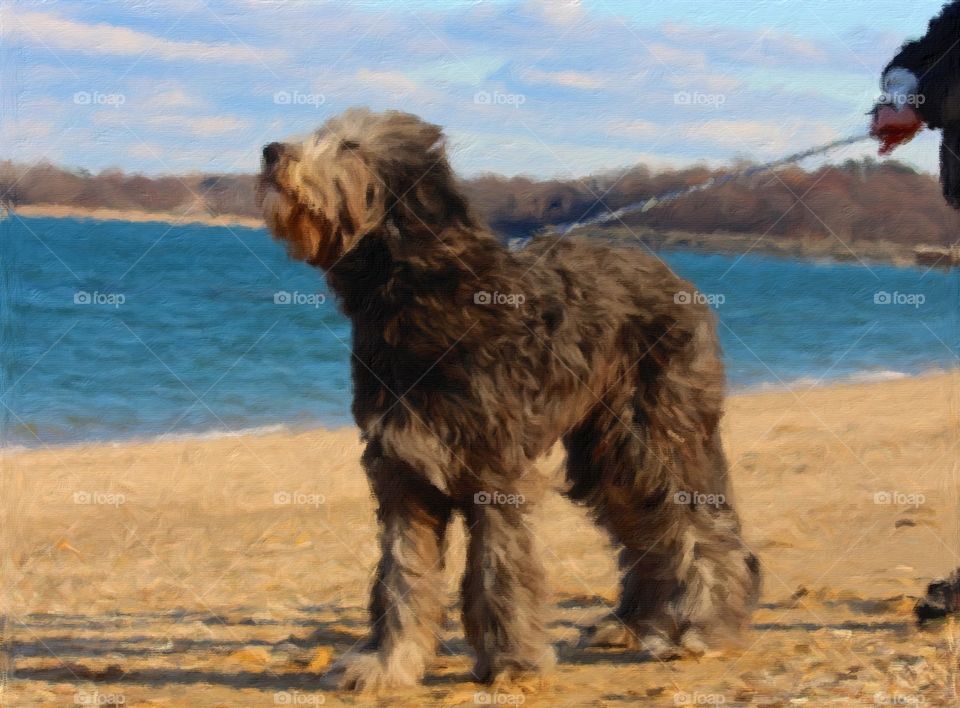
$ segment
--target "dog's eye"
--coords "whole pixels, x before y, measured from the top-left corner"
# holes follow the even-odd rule
[[[359,148],[359,143],[355,141],[351,140],[342,140],[339,147],[341,151],[346,150],[355,150]]]

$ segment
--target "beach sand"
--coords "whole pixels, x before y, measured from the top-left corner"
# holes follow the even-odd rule
[[[166,223],[172,225],[199,224],[211,226],[263,228],[264,224],[262,219],[232,214],[215,215],[206,213],[189,213],[155,212],[125,209],[93,208],[56,204],[23,204],[16,207],[15,212],[19,215],[27,217],[65,218],[88,219],[100,221],[155,222]]]
[[[617,578],[612,550],[581,509],[553,494],[539,512],[539,533],[554,592],[550,624],[561,658],[554,676],[534,692],[507,686],[495,695],[469,681],[470,659],[453,603],[465,545],[458,526],[447,572],[451,608],[440,651],[424,687],[376,699],[335,691],[320,677],[331,661],[358,643],[365,633],[365,604],[377,554],[373,508],[358,462],[361,449],[355,429],[8,452],[2,456],[0,521],[6,671],[0,701],[6,706],[66,703],[144,705],[516,705],[857,705],[957,705],[960,629],[947,621],[925,630],[915,628],[910,610],[927,583],[960,565],[957,478],[960,372],[912,379],[735,396],[729,400],[724,434],[746,541],[760,556],[766,577],[762,601],[740,647],[674,662],[642,661],[635,653],[574,648],[578,627],[601,617],[616,600]],[[540,465],[542,474],[555,475],[563,457],[558,450]]]

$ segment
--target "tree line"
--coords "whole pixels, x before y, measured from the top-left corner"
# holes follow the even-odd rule
[[[838,237],[845,240],[944,245],[956,243],[960,216],[943,202],[936,179],[898,162],[867,159],[809,170],[790,168],[731,182],[689,195],[645,213],[633,213],[611,226],[696,233],[762,234],[785,239],[814,239]],[[15,204],[52,204],[91,208],[219,215],[257,216],[255,174],[198,174],[152,177],[109,169],[95,174],[82,170],[70,170],[47,163],[28,165],[0,161],[0,201]],[[526,236],[554,225],[574,222],[654,196],[699,183],[723,173],[702,167],[658,172],[641,165],[624,171],[568,180],[536,180],[524,177],[481,176],[462,183],[475,208],[495,231],[506,238]]]

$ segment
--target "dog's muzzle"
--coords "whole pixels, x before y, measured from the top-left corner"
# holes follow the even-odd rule
[[[276,174],[277,170],[285,151],[285,147],[283,143],[273,142],[264,146],[262,153],[261,169],[256,190],[256,198],[258,206],[262,207],[268,192],[277,188]]]
[[[285,148],[284,143],[273,142],[263,147],[263,155],[262,162],[264,171],[271,170],[278,164],[284,152]]]

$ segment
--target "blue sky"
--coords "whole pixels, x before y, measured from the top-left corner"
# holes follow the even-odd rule
[[[262,143],[309,132],[329,116],[353,105],[409,110],[446,127],[455,168],[466,176],[486,172],[568,178],[644,162],[656,168],[725,164],[738,159],[765,160],[860,131],[876,95],[879,72],[905,38],[920,35],[941,1],[734,0],[727,2],[643,0],[539,0],[328,2],[321,0],[60,0],[8,0],[0,3],[2,89],[0,124],[4,156],[27,162],[41,159],[94,171],[112,167],[152,174],[210,171],[255,171]],[[936,136],[929,132],[895,156],[932,172],[937,164]],[[839,151],[835,160],[875,153],[870,144]]]

